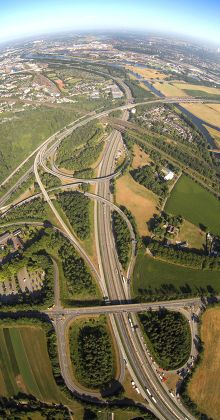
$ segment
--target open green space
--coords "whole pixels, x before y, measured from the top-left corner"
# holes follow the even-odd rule
[[[180,215],[187,220],[198,226],[200,225],[204,226],[213,233],[220,234],[220,201],[209,192],[199,185],[189,177],[182,175],[174,187],[170,196],[167,201],[165,208],[165,212],[175,215]]]
[[[207,99],[220,100],[220,95],[218,94],[209,93],[201,90],[185,89],[182,90],[188,95],[191,96],[207,98]]]
[[[199,270],[178,266],[174,264],[164,262],[146,255],[144,250],[140,250],[138,254],[134,270],[133,281],[133,295],[136,299],[152,301],[153,300],[160,300],[180,298],[184,298],[192,296],[210,295],[214,293],[219,294],[220,290],[219,271]]]
[[[10,174],[12,170],[28,156],[42,141],[77,117],[75,112],[75,115],[71,109],[39,107],[40,108],[25,110],[24,112],[15,114],[16,119],[0,125],[1,150],[0,159],[1,171],[0,178],[0,182]]]
[[[102,316],[98,318],[75,320],[71,326],[69,334],[70,344],[70,351],[74,375],[81,384],[87,387],[99,389],[103,390],[109,387],[115,375],[115,356],[109,328],[105,317]]]
[[[190,355],[191,347],[191,334],[187,319],[181,313],[167,311],[166,309],[162,309],[155,312],[151,311],[140,313],[139,317],[149,349],[159,365],[163,368],[169,370],[173,370],[182,367],[187,361]]]

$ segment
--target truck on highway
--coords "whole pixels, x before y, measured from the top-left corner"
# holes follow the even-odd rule
[[[128,316],[128,318],[130,325],[133,330],[134,326],[134,325],[130,316]]]
[[[146,390],[149,396],[153,396],[152,395],[149,389],[147,387]]]

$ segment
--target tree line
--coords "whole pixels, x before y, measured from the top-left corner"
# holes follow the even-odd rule
[[[148,247],[151,252],[153,256],[158,257],[169,262],[195,269],[202,270],[220,270],[220,257],[212,257],[198,252],[194,252],[187,248],[179,248],[178,245],[171,245],[167,246],[155,240],[151,240]]]

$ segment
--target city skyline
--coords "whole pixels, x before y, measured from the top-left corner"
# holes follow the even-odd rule
[[[208,5],[204,0],[200,2],[197,0],[192,4],[188,0],[182,4],[178,4],[172,0],[166,2],[159,0],[156,5],[146,1],[138,0],[135,2],[128,0],[122,0],[118,2],[106,0],[105,4],[99,0],[92,1],[85,0],[81,2],[65,0],[61,3],[56,0],[54,1],[48,0],[43,2],[42,0],[29,2],[26,0],[19,1],[19,5],[15,0],[6,1],[2,0],[1,4],[0,27],[0,42],[4,42],[18,39],[24,37],[34,36],[66,31],[119,30],[137,30],[149,32],[156,31],[198,39],[220,45],[220,32],[218,18],[220,11],[220,4],[215,0],[211,0]]]

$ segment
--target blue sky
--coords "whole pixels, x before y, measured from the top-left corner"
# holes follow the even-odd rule
[[[220,45],[220,0],[148,0],[58,0],[0,0],[0,42],[3,41],[36,34],[41,34],[65,30],[72,30],[117,29],[136,29],[148,31],[157,30],[167,32],[183,34],[212,41]]]

